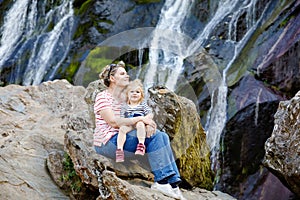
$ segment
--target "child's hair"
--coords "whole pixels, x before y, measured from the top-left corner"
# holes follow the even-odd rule
[[[125,63],[122,61],[121,61],[116,64],[110,64],[105,66],[103,70],[99,75],[99,78],[102,79],[105,85],[105,86],[109,87],[110,83],[110,76],[115,74],[115,73],[118,68],[118,67],[122,67],[125,68]]]
[[[141,98],[139,102],[137,103],[141,103],[144,99],[144,94],[143,85],[140,79],[134,79],[136,80],[130,81],[130,82],[127,86],[125,90],[126,94],[126,101],[129,105],[130,101],[129,103],[128,92],[133,88],[137,88],[137,86],[140,90],[141,94]]]

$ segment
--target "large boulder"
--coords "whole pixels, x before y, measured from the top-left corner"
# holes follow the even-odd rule
[[[204,131],[200,124],[200,120],[193,102],[185,98],[178,96],[165,88],[159,87],[149,89],[150,96],[149,105],[153,108],[158,127],[168,133],[172,141],[171,143],[175,153],[178,163],[179,169],[186,185],[191,186],[202,186],[212,188],[212,174],[210,170],[209,151],[206,144],[205,135]],[[153,181],[153,176],[146,158],[139,159],[135,158],[130,159],[123,163],[115,163],[112,159],[106,158],[95,153],[92,146],[92,135],[93,131],[91,128],[80,125],[73,125],[67,129],[69,130],[65,136],[65,144],[66,150],[73,161],[76,172],[81,178],[87,187],[95,188],[99,188],[99,198],[126,199],[135,197],[139,199],[140,193],[138,188],[147,186],[142,195],[150,195],[154,192],[148,189]],[[93,117],[93,106],[96,95],[105,88],[99,79],[89,84],[84,98],[88,105],[91,117]],[[184,191],[184,195],[190,199],[202,199],[201,195],[195,195],[194,191]],[[124,179],[129,180],[134,186],[128,184]],[[81,124],[80,120],[72,120],[79,124]]]
[[[279,105],[278,109],[275,115],[275,125],[271,137],[266,141],[265,146],[265,150],[264,165],[274,174],[292,191],[300,197],[300,156],[300,90],[291,100],[285,101],[281,101]]]
[[[53,181],[47,170],[45,163],[47,156],[56,150],[63,151],[65,130],[63,128],[67,122],[69,117],[72,116],[88,123],[87,106],[83,104],[81,97],[85,94],[85,89],[79,86],[75,87],[66,81],[62,80],[61,81],[45,82],[37,86],[26,86],[11,85],[4,87],[0,87],[0,130],[1,134],[0,139],[0,180],[1,190],[0,199],[69,199]]]
[[[93,124],[88,111],[88,106],[84,100],[86,89],[80,86],[74,86],[64,80],[58,80],[43,83],[37,86],[25,86],[11,85],[0,88],[0,148],[0,184],[1,188],[0,199],[104,199],[104,197],[108,199],[171,199],[157,192],[152,191],[149,186],[152,182],[152,175],[146,167],[146,162],[135,160],[128,161],[127,165],[117,165],[111,160],[96,154],[92,146]],[[198,188],[188,191],[184,189],[184,195],[189,199],[229,199],[234,199],[228,195],[217,191],[212,192]],[[70,176],[75,177],[76,173],[78,178],[76,183],[70,183]],[[63,192],[67,187],[71,187],[71,195]],[[66,155],[66,150],[71,155]],[[66,173],[66,169],[71,170]]]
[[[191,100],[177,95],[163,86],[157,86],[149,89],[149,104],[152,108],[154,113],[154,118],[158,125],[158,129],[165,131],[170,136],[171,142],[178,165],[179,170],[184,181],[191,186],[198,186],[209,189],[212,189],[213,174],[210,168],[210,155],[209,148],[206,142],[206,134],[200,122],[200,118],[195,105]]]

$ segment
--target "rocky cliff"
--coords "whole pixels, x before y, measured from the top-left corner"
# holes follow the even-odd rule
[[[146,162],[142,160],[133,160],[123,165],[118,165],[110,160],[95,154],[92,144],[93,123],[89,115],[88,104],[83,100],[88,90],[80,86],[74,86],[64,80],[49,82],[45,82],[38,86],[25,86],[11,85],[0,88],[1,142],[0,157],[1,199],[90,199],[97,198],[102,199],[106,197],[110,199],[154,199],[170,199],[158,193],[151,191],[149,187],[152,181],[152,177]],[[189,199],[235,199],[219,191],[209,191],[199,188],[184,189],[183,193]],[[186,182],[194,183],[190,173],[199,174],[198,165],[193,168],[192,163],[184,154],[179,157],[184,159],[179,164]],[[192,140],[193,148],[197,147],[196,142],[200,139]],[[185,168],[191,168],[195,169],[185,174]],[[193,158],[197,164],[196,153]]]

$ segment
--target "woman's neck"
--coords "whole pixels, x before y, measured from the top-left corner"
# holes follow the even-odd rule
[[[124,88],[122,88],[115,86],[111,86],[107,89],[110,94],[112,94],[112,95],[114,98],[115,99],[119,101],[119,102],[123,101],[124,98],[122,94]]]

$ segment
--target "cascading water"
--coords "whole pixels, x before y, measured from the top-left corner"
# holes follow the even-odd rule
[[[28,0],[17,0],[8,12],[4,19],[5,23],[1,29],[2,35],[0,45],[0,70],[2,67],[4,62],[10,57],[14,50],[14,46],[18,46],[19,41],[20,42],[26,22],[26,18],[28,7]],[[31,13],[30,16],[32,17]]]
[[[145,87],[148,88],[154,84],[163,84],[171,90],[174,90],[177,80],[179,75],[182,70],[183,63],[183,59],[187,56],[185,55],[186,37],[178,37],[182,32],[181,25],[189,12],[194,1],[188,0],[167,0],[164,5],[162,9],[160,18],[158,23],[152,35],[152,40],[150,46],[149,59],[150,61],[147,73],[147,75],[144,80]]]
[[[5,70],[10,70],[10,79],[6,82],[27,85],[42,83],[40,82],[53,79],[54,75],[58,68],[65,58],[68,53],[74,24],[72,2],[67,0],[62,1],[60,5],[52,7],[51,11],[46,9],[48,1],[39,1],[35,0],[31,1],[25,0],[16,0],[5,16],[4,24],[1,30],[2,34],[0,46],[0,73]]]
[[[260,21],[256,19],[255,12],[255,7],[257,0],[240,1],[241,0],[227,0],[219,2],[218,8],[211,19],[204,28],[192,41],[185,49],[185,53],[182,53],[182,50],[172,52],[179,52],[178,55],[169,54],[170,48],[165,48],[150,50],[150,64],[149,69],[145,78],[145,86],[155,83],[163,84],[172,90],[174,89],[179,75],[182,69],[183,60],[189,56],[199,52],[206,41],[210,39],[216,28],[228,15],[232,18],[228,25],[228,42],[234,45],[235,50],[232,58],[227,65],[222,74],[219,75],[221,81],[216,80],[214,87],[210,87],[211,101],[211,107],[208,113],[207,122],[205,127],[207,136],[207,141],[212,153],[212,168],[215,168],[219,150],[220,136],[225,126],[227,113],[227,91],[228,91],[226,82],[227,72],[243,48]],[[161,17],[155,30],[163,30],[170,29],[182,33],[180,27],[183,20],[189,13],[178,13],[178,7],[185,7],[186,12],[190,7],[186,7],[186,1],[167,1],[162,11]],[[242,38],[238,42],[236,37],[238,19],[243,14],[247,14],[247,31]],[[170,45],[166,44],[167,39],[164,36],[164,34],[158,34],[154,31],[151,48],[159,46],[163,47],[173,45],[175,38],[172,38]],[[158,74],[167,67],[171,68],[172,75],[166,74],[160,79]],[[180,19],[173,19],[176,15]],[[192,5],[192,2],[188,2],[189,6]],[[160,45],[163,41],[166,45]],[[177,47],[180,49],[181,44]],[[169,79],[165,78],[166,75]]]

